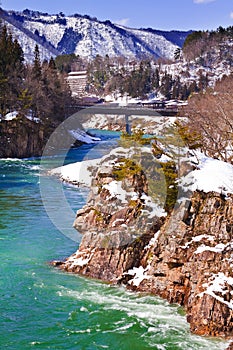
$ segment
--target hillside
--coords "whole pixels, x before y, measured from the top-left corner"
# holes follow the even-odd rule
[[[61,54],[69,54],[74,53],[83,57],[93,58],[98,54],[102,56],[109,55],[110,57],[121,56],[134,59],[151,58],[173,58],[175,50],[183,45],[185,39],[190,32],[170,31],[170,32],[155,30],[150,28],[144,29],[133,29],[114,24],[108,20],[104,22],[86,15],[75,14],[72,16],[66,16],[62,13],[53,15],[46,13],[41,13],[36,11],[24,10],[23,12],[5,11],[1,8],[0,16],[9,27],[14,36],[17,38],[24,51],[26,60],[31,61],[34,47],[38,43],[43,58],[47,58]]]

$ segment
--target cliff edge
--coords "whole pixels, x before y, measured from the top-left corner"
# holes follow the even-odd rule
[[[155,200],[149,196],[148,180],[143,170],[135,164],[133,160],[128,161],[121,156],[115,157],[110,156],[96,169],[90,195],[87,204],[78,212],[73,226],[84,236],[77,252],[70,257],[64,262],[55,262],[55,264],[66,271],[96,278],[113,283],[124,284],[129,289],[151,293],[166,299],[172,303],[178,303],[185,308],[191,331],[199,335],[233,337],[233,260],[232,251],[233,243],[232,239],[233,229],[233,194],[225,195],[214,191],[206,193],[199,190],[194,191],[190,197],[181,199],[172,212],[168,216]],[[128,169],[125,173],[122,169]]]
[[[0,133],[1,137],[0,142],[0,158],[25,158],[35,156],[41,156],[44,146],[46,142],[44,129],[41,125],[34,122],[23,117],[24,118],[19,117],[10,121],[0,120]]]

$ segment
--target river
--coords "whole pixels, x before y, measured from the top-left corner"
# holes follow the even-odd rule
[[[16,160],[0,160],[0,254],[1,258],[0,299],[0,348],[14,350],[41,349],[58,349],[89,350],[100,349],[123,350],[145,350],[149,349],[168,350],[189,350],[193,349],[202,350],[220,350],[226,348],[226,343],[220,340],[200,337],[191,334],[182,308],[176,305],[171,305],[157,297],[130,292],[121,287],[114,286],[62,272],[49,265],[50,260],[66,258],[77,249],[78,243],[70,239],[59,231],[51,221],[46,212],[41,198],[39,185],[40,159]],[[63,184],[63,189],[66,197],[75,215],[75,211],[84,205],[88,190]],[[81,161],[91,146],[83,146],[70,152],[67,162]],[[105,148],[114,142],[110,139],[105,141]],[[73,230],[71,221],[69,230]],[[98,149],[94,156],[98,156]],[[55,185],[57,180],[52,179]]]

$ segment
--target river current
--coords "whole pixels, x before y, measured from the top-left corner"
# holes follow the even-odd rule
[[[0,349],[18,350],[37,349],[91,350],[98,349],[125,350],[145,350],[149,349],[168,350],[210,350],[220,350],[226,348],[226,342],[218,339],[202,338],[191,334],[182,308],[176,305],[170,305],[165,301],[153,296],[126,291],[123,287],[114,286],[62,272],[49,265],[50,261],[64,258],[76,251],[78,244],[60,232],[47,215],[41,198],[39,185],[40,159],[12,160],[0,160],[0,255],[1,259],[0,278]],[[87,189],[77,188],[64,184],[63,189],[66,197],[75,215],[75,211],[84,205],[87,195]],[[69,153],[67,162],[81,161],[93,146],[83,146]],[[113,139],[105,140],[105,148],[113,144]],[[99,156],[98,149],[92,157]],[[69,228],[72,232],[72,221]],[[59,180],[53,179],[54,184]]]

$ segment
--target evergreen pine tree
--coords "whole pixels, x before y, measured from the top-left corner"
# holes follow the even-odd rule
[[[152,89],[157,89],[155,90],[159,89],[160,81],[159,70],[160,69],[156,68],[154,73],[152,75]]]
[[[39,48],[37,44],[35,47],[34,53],[33,70],[32,68],[33,79],[39,79],[41,78],[42,70],[40,58]]]
[[[17,105],[17,100],[19,92],[22,88],[23,80],[23,52],[17,40],[13,40],[12,35],[8,33],[6,26],[3,26],[0,31],[0,112],[3,116],[9,111],[15,109]]]
[[[172,81],[172,79],[171,75],[167,74],[167,72],[166,71],[161,80],[161,84],[160,91],[167,99],[170,99],[171,97]]]
[[[57,68],[56,67],[55,61],[54,61],[53,57],[51,57],[49,63],[49,69],[52,70],[56,71]]]

